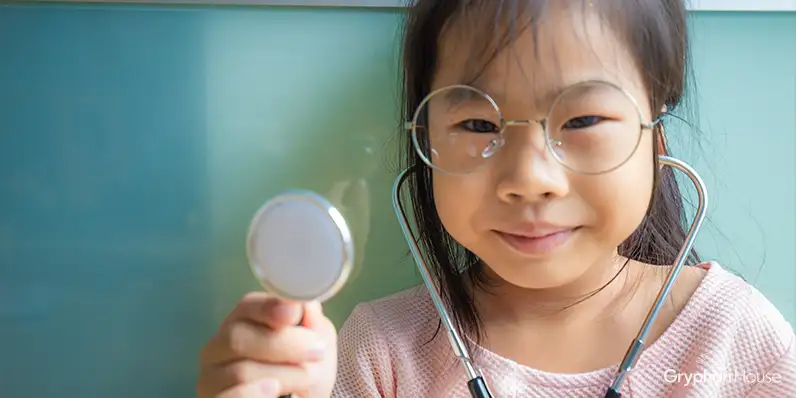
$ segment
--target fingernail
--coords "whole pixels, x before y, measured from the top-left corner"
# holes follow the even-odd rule
[[[307,352],[307,360],[312,361],[316,361],[321,360],[325,356],[326,350],[326,345],[323,341],[319,341],[312,346],[310,348]]]
[[[267,379],[263,379],[259,384],[261,392],[267,396],[273,396],[279,392],[279,386],[277,380]]]

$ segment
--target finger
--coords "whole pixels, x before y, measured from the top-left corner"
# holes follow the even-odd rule
[[[286,302],[278,298],[263,292],[252,292],[245,295],[221,324],[218,332],[202,350],[200,354],[200,364],[216,364],[220,358],[229,358],[228,340],[229,329],[243,321],[262,325],[275,329],[280,329],[300,322],[302,310],[297,303]]]
[[[292,327],[278,331],[271,330],[262,326],[249,323],[242,322],[230,328],[228,338],[228,346],[233,357],[229,359],[240,358],[246,358],[261,362],[274,363],[289,363],[296,364],[311,361],[317,361],[322,360],[328,348],[325,340],[316,332],[310,329],[301,327]]]
[[[323,312],[321,304],[316,301],[305,303],[304,310],[304,315],[302,319],[302,326],[316,331],[323,335],[336,332],[336,329],[334,325]]]
[[[233,312],[230,316],[231,320],[245,319],[268,326],[273,329],[280,329],[285,327],[297,325],[301,320],[303,315],[301,306],[299,303],[287,301],[265,293],[259,292],[254,292],[246,295],[239,303]]]
[[[276,363],[297,364],[306,362],[321,361],[327,354],[329,349],[329,343],[318,333],[310,329],[302,327],[292,327],[278,331],[274,331],[263,326],[248,322],[242,321],[232,325],[225,331],[215,337],[209,344],[204,358],[207,364],[220,364],[241,359],[247,359],[267,363]]]
[[[224,391],[215,398],[275,398],[279,397],[280,386],[278,381],[270,379],[264,379],[241,385],[238,385]]]
[[[244,366],[238,366],[226,365],[228,366],[206,368],[202,369],[196,386],[197,398],[247,397],[274,397],[279,396],[280,386],[278,380],[260,376],[252,372],[247,372]]]
[[[268,384],[267,380],[273,380],[278,381],[277,396],[306,390],[318,381],[322,368],[318,365],[307,365],[303,366],[287,365],[264,364],[251,361],[242,361],[217,368],[212,377],[212,384],[225,391],[234,389],[238,386],[251,385],[260,382]]]

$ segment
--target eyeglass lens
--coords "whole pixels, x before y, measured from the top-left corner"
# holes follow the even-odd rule
[[[589,81],[568,87],[552,102],[543,124],[547,147],[557,161],[573,171],[591,174],[607,172],[623,164],[633,155],[641,138],[642,121],[638,104],[625,91],[609,83]],[[468,86],[452,86],[435,91],[426,98],[417,110],[413,126],[413,139],[417,150],[428,165],[442,171],[455,174],[471,172],[483,166],[491,158],[497,155],[505,144],[506,138],[514,132],[507,131],[504,111],[488,94]],[[530,128],[526,126],[512,126],[508,130]]]

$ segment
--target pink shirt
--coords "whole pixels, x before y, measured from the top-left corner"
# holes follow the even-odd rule
[[[624,382],[621,392],[624,397],[722,397],[796,398],[796,359],[793,328],[759,291],[715,263],[700,264],[709,271],[684,308],[665,332],[641,353],[635,368]],[[339,371],[333,398],[366,398],[370,397],[403,398],[469,397],[464,369],[454,357],[444,330],[431,344],[425,344],[436,329],[438,316],[425,289],[419,286],[386,298],[357,305],[339,333]],[[616,366],[580,374],[554,374],[527,367],[477,346],[473,355],[495,397],[565,397],[602,398],[615,373]]]

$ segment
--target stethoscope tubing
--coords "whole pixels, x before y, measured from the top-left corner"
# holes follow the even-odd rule
[[[667,278],[636,337],[629,347],[605,396],[607,398],[621,398],[620,391],[622,384],[634,366],[645,344],[645,340],[676,280],[695,242],[696,237],[706,217],[708,202],[707,188],[701,176],[687,162],[668,156],[658,155],[659,164],[677,169],[689,177],[696,189],[698,197],[698,204],[695,216],[673,266]],[[489,398],[493,396],[481,372],[475,365],[467,348],[457,330],[442,300],[439,286],[435,283],[418,247],[417,240],[412,232],[400,202],[400,188],[413,169],[408,168],[399,174],[393,185],[392,195],[393,207],[414,260],[434,306],[440,317],[455,355],[461,361],[468,378],[468,389],[473,398]]]

